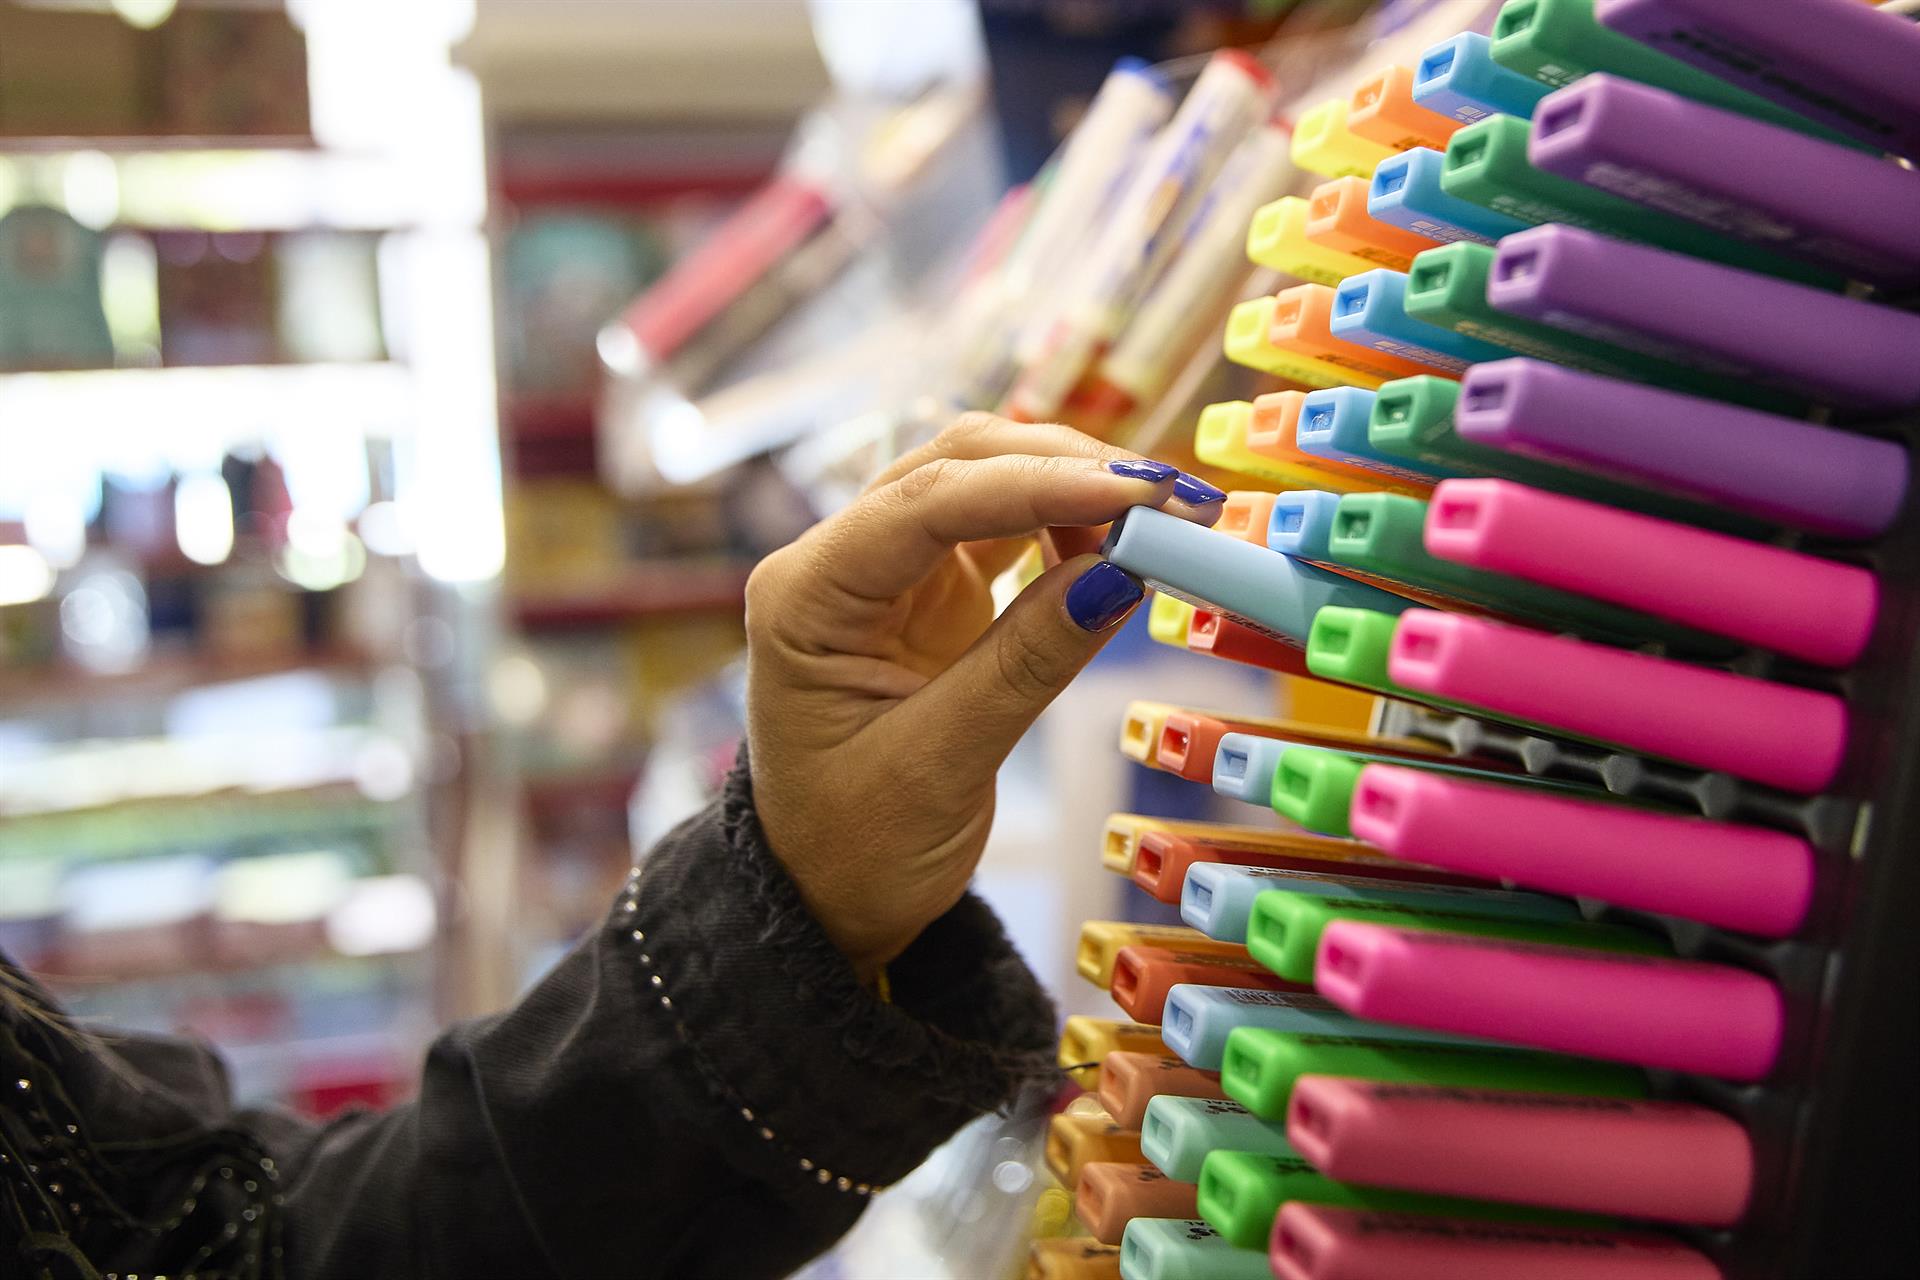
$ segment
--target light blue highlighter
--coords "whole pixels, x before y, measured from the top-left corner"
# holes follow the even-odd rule
[[[1463,32],[1424,51],[1415,67],[1411,92],[1415,104],[1467,125],[1498,113],[1530,120],[1538,102],[1554,89],[1493,61],[1490,38],[1474,32]]]
[[[1229,733],[1222,737],[1216,749],[1211,775],[1214,791],[1225,797],[1264,807],[1270,806],[1272,780],[1282,752],[1291,744],[1281,740],[1248,734]]]
[[[1512,351],[1410,316],[1404,308],[1407,278],[1404,273],[1382,268],[1347,277],[1336,288],[1330,311],[1330,332],[1343,340],[1434,367],[1460,373],[1472,364],[1510,358]]]
[[[1395,477],[1428,483],[1465,474],[1435,463],[1388,452],[1371,443],[1369,424],[1377,393],[1344,386],[1309,392],[1303,399],[1296,432],[1296,444],[1305,453],[1375,470]]]
[[[1444,191],[1441,182],[1445,153],[1431,148],[1417,147],[1384,159],[1376,167],[1369,185],[1368,212],[1375,219],[1443,243],[1463,240],[1492,245],[1506,235],[1525,229],[1529,224]]]

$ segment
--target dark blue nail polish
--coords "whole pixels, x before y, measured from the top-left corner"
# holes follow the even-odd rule
[[[1192,505],[1198,506],[1224,501],[1228,495],[1224,491],[1193,476],[1181,473],[1174,485],[1175,496]]]
[[[1144,597],[1144,588],[1140,582],[1114,564],[1102,560],[1092,566],[1070,585],[1065,595],[1065,607],[1077,626],[1089,632],[1100,632],[1112,626]]]
[[[1114,473],[1125,477],[1150,481],[1156,483],[1171,479],[1180,474],[1175,467],[1161,462],[1144,459],[1130,459],[1107,463],[1107,469]]]

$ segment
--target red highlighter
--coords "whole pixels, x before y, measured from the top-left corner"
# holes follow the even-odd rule
[[[1182,984],[1305,992],[1311,987],[1282,980],[1246,955],[1221,955],[1152,946],[1123,947],[1115,958],[1110,994],[1128,1017],[1141,1024],[1159,1024],[1170,988]]]
[[[1280,641],[1265,633],[1213,611],[1201,609],[1195,612],[1186,643],[1190,651],[1289,675],[1310,676],[1303,649]]]
[[[1134,882],[1159,901],[1179,903],[1189,868],[1198,861],[1271,869],[1380,878],[1411,882],[1462,885],[1485,885],[1486,879],[1414,865],[1380,855],[1363,842],[1302,832],[1296,837],[1299,849],[1282,851],[1271,846],[1235,847],[1158,833],[1143,837],[1133,873]]]
[[[1744,1214],[1753,1184],[1753,1149],[1743,1126],[1716,1110],[1690,1103],[1477,1089],[1364,1080],[1311,1074],[1299,1077],[1288,1102],[1288,1141],[1323,1173],[1341,1181],[1467,1198],[1715,1227],[1734,1225]]]

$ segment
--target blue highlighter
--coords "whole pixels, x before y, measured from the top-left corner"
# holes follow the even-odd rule
[[[1482,1040],[1452,1034],[1367,1021],[1346,1013],[1321,996],[1305,993],[1179,984],[1170,989],[1163,1013],[1162,1038],[1166,1046],[1191,1066],[1218,1072],[1223,1061],[1227,1036],[1238,1026],[1260,1026],[1282,1031],[1343,1036],[1357,1039],[1448,1044],[1485,1044]]]
[[[1113,523],[1103,551],[1107,559],[1158,589],[1214,610],[1290,644],[1304,647],[1315,614],[1325,606],[1369,608],[1396,615],[1413,605],[1409,600],[1293,559],[1260,545],[1222,534],[1150,507],[1134,507]]]
[[[1410,316],[1405,310],[1406,274],[1383,268],[1360,273],[1343,280],[1336,288],[1330,311],[1330,331],[1342,340],[1454,372],[1464,371],[1471,364],[1510,358],[1512,351]]]
[[[1440,178],[1444,165],[1443,152],[1422,146],[1390,157],[1377,164],[1369,186],[1368,211],[1373,218],[1443,243],[1463,240],[1491,245],[1504,236],[1524,229],[1531,224],[1470,202],[1443,189]]]
[[[1251,867],[1222,863],[1196,862],[1189,867],[1181,895],[1181,916],[1186,923],[1217,940],[1244,943],[1247,935],[1254,899],[1267,889],[1295,887],[1301,880],[1301,873],[1275,868]]]
[[[1277,494],[1269,521],[1267,540],[1269,548],[1297,559],[1324,563],[1331,561],[1330,540],[1339,503],[1339,495],[1325,490],[1296,490]]]
[[[1248,734],[1228,733],[1221,738],[1215,753],[1212,771],[1212,786],[1222,796],[1265,807],[1270,806],[1273,775],[1277,770],[1281,753],[1291,744],[1281,740]]]
[[[1370,442],[1369,424],[1376,393],[1356,388],[1332,388],[1309,393],[1303,400],[1296,430],[1296,444],[1304,453],[1370,469],[1404,479],[1430,482],[1466,474],[1425,460],[1387,453]]]
[[[1411,94],[1417,105],[1468,125],[1497,113],[1530,120],[1539,101],[1554,89],[1493,61],[1490,38],[1477,33],[1464,32],[1425,50],[1415,67]]]

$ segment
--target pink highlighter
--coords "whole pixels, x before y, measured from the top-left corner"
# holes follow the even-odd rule
[[[1815,858],[1810,845],[1787,832],[1664,813],[1525,788],[1486,783],[1395,765],[1369,764],[1360,771],[1352,796],[1349,821],[1355,836],[1401,859],[1566,895],[1594,897],[1624,907],[1679,916],[1726,928],[1771,937],[1787,937],[1801,926],[1812,898]]]
[[[1502,941],[1475,936],[1335,920],[1323,930],[1316,955],[1314,986],[1329,1000],[1358,1018],[1481,1037],[1495,1041],[1742,1081],[1760,1080],[1771,1070],[1781,1047],[1784,1011],[1778,988],[1762,976],[1726,965],[1577,948]]]
[[[1846,746],[1847,716],[1843,700],[1829,694],[1686,664],[1464,615],[1414,608],[1401,614],[1387,660],[1390,679],[1408,689],[1558,731],[1807,794],[1823,790],[1838,772]]]
[[[1688,1103],[1432,1086],[1308,1074],[1297,1079],[1287,1110],[1287,1141],[1322,1173],[1342,1182],[1650,1220],[1718,1227],[1736,1224],[1746,1209],[1753,1183],[1753,1150],[1744,1128],[1717,1110]]]
[[[1294,1201],[1282,1206],[1271,1237],[1270,1264],[1279,1280],[1544,1280],[1722,1280],[1722,1272],[1707,1257],[1678,1241],[1651,1234],[1592,1231],[1503,1222],[1446,1219],[1422,1214],[1390,1214]]]
[[[1441,559],[1513,576],[1642,611],[1820,665],[1842,668],[1858,659],[1869,641],[1880,601],[1876,578],[1865,569],[1495,479],[1457,479],[1442,482],[1432,495],[1423,541],[1428,552]]]

